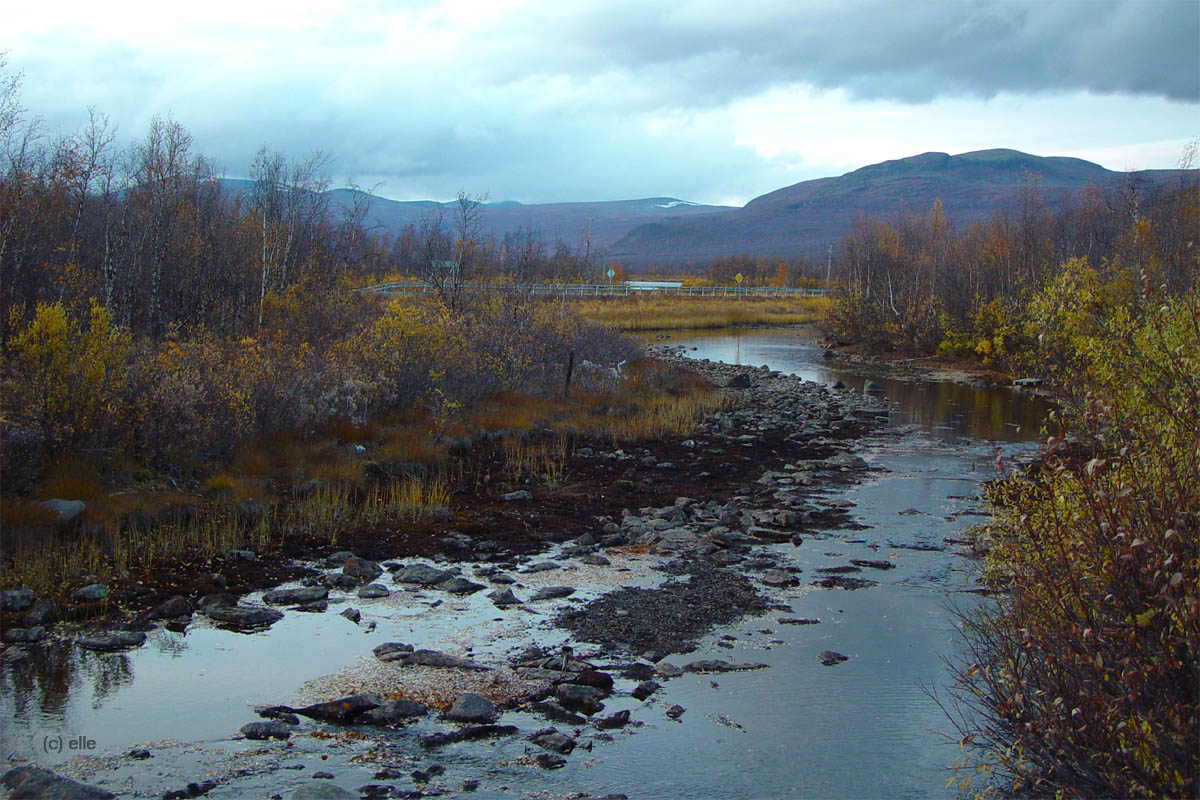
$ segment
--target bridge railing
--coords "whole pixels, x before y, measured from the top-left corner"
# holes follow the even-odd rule
[[[472,283],[462,285],[461,290],[470,293],[518,293],[533,296],[560,297],[606,297],[640,295],[658,295],[720,297],[800,297],[823,296],[828,294],[828,289],[746,286],[691,286],[646,288],[626,285],[621,283],[605,284],[558,284],[548,283],[528,284],[494,283],[482,284]],[[359,290],[391,295],[419,295],[436,293],[436,286],[420,281],[393,281],[360,288]]]

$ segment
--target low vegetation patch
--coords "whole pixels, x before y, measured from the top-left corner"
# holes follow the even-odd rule
[[[814,323],[823,318],[829,305],[827,299],[815,297],[776,298],[632,295],[623,297],[589,299],[576,302],[580,315],[594,323],[629,332],[683,329],[706,329],[756,325],[776,326]]]
[[[971,660],[958,670],[965,750],[958,779],[961,790],[986,795],[1081,797],[1200,797],[1200,378],[1200,296],[1193,292],[1172,298],[1147,290],[1131,304],[1089,303],[1087,293],[1061,304],[1053,287],[1033,303],[1033,313],[1042,315],[1044,356],[1054,362],[1057,381],[1079,399],[1054,425],[1039,467],[993,486],[990,497],[998,510],[987,531],[986,579],[1002,591],[999,601],[964,619]],[[1089,276],[1077,273],[1070,280],[1076,287],[1088,284]]]

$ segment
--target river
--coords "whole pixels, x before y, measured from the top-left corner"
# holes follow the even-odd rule
[[[688,709],[677,723],[627,697],[608,703],[609,712],[627,708],[642,722],[553,772],[498,764],[519,758],[529,745],[519,738],[444,748],[431,757],[398,733],[389,743],[395,759],[418,767],[436,761],[446,767],[450,791],[467,776],[482,780],[472,797],[560,796],[564,791],[621,792],[632,798],[947,797],[948,766],[958,756],[953,728],[931,695],[943,694],[959,639],[953,608],[968,608],[979,599],[968,592],[976,566],[946,543],[979,519],[978,484],[993,475],[996,456],[1012,457],[1029,448],[1047,409],[1038,399],[1003,389],[979,389],[953,383],[895,380],[827,360],[809,333],[796,329],[673,335],[667,342],[694,357],[769,368],[828,384],[838,380],[859,391],[868,378],[882,384],[892,408],[889,428],[860,442],[860,453],[872,467],[866,480],[833,495],[851,504],[860,529],[809,535],[802,546],[774,545],[807,576],[851,558],[888,559],[896,568],[869,576],[881,585],[857,591],[819,589],[803,583],[780,596],[791,608],[716,631],[689,657],[764,662],[771,669],[719,675],[685,675],[669,682],[658,700]],[[463,641],[484,642],[474,652],[501,654],[530,639],[549,644],[564,641],[563,633],[543,626],[514,627],[499,620],[481,594],[447,614],[433,606],[375,613],[378,628],[368,637],[335,614],[290,614],[269,631],[249,636],[196,625],[185,634],[155,631],[146,647],[126,654],[96,655],[62,642],[0,664],[0,725],[6,762],[28,759],[134,796],[159,796],[203,775],[226,777],[237,767],[245,774],[211,790],[209,798],[285,795],[315,769],[329,770],[347,790],[376,781],[360,757],[366,745],[293,738],[285,757],[296,771],[257,767],[245,754],[255,743],[228,740],[260,703],[287,702],[308,681],[354,663],[368,647],[396,636],[424,647]],[[509,712],[501,721],[530,732],[547,724],[529,715]],[[850,660],[829,668],[816,659],[822,650],[837,650]],[[151,741],[152,761],[132,761],[121,754]],[[800,626],[779,624],[778,617],[818,618],[821,624]],[[634,567],[630,581],[654,581]],[[599,584],[582,589],[592,596],[606,590]]]

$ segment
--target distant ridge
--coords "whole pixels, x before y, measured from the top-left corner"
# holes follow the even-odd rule
[[[1084,186],[1109,187],[1129,178],[1127,173],[1111,171],[1097,164],[1077,158],[1036,156],[1010,149],[990,149],[954,155],[932,152],[866,166],[840,176],[804,181],[758,196],[741,208],[699,204],[669,196],[629,200],[533,204],[504,201],[487,203],[482,219],[484,234],[498,237],[521,228],[535,232],[551,248],[557,240],[575,248],[589,237],[591,252],[606,261],[615,260],[627,265],[706,263],[719,256],[745,253],[765,257],[823,256],[828,246],[838,244],[859,214],[889,219],[901,209],[922,213],[940,199],[951,222],[956,225],[987,219],[998,206],[1014,201],[1029,175],[1035,176],[1046,203],[1053,209]],[[367,226],[396,235],[423,217],[440,211],[450,215],[455,202],[398,201],[372,196]],[[1153,186],[1182,175],[1180,170],[1150,170],[1132,173]],[[354,189],[335,189],[328,192],[332,203],[345,208],[354,201]],[[248,192],[250,181],[226,178],[222,183],[231,191]]]
[[[1106,188],[1128,178],[1126,173],[1112,171],[1086,160],[1063,157],[1042,157],[1008,149],[992,149],[954,155],[932,152],[866,166],[838,177],[804,181],[757,197],[739,209],[685,219],[641,225],[623,237],[609,249],[608,257],[630,264],[704,262],[722,255],[745,253],[769,257],[819,256],[841,240],[858,214],[888,219],[901,208],[916,212],[926,211],[940,198],[950,220],[957,225],[988,218],[999,205],[1013,201],[1029,175],[1036,176],[1044,201],[1052,208],[1062,204],[1064,197],[1088,185]],[[1160,183],[1182,174],[1177,170],[1152,170],[1134,173],[1151,183]]]

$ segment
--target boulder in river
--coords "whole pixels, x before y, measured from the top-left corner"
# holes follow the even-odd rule
[[[45,639],[47,635],[45,628],[41,625],[28,628],[5,628],[0,636],[0,640],[5,644],[34,644]]]
[[[357,590],[357,596],[364,599],[372,599],[390,596],[390,591],[384,585],[377,583],[371,583],[362,587]]]
[[[556,689],[556,695],[559,702],[564,707],[568,709],[578,711],[589,716],[603,710],[604,706],[601,700],[606,696],[605,692],[594,687],[565,683],[559,685]]]
[[[710,659],[691,662],[682,667],[684,672],[699,674],[732,672],[733,671],[747,671],[768,668],[769,665],[755,662],[739,663],[733,663],[722,660]]]
[[[622,710],[598,720],[594,723],[598,729],[613,729],[625,727],[630,721],[630,710]]]
[[[301,785],[290,796],[290,800],[360,800],[360,795],[351,792],[335,784],[323,782],[314,782]],[[318,776],[314,773],[313,778]]]
[[[420,746],[427,748],[433,748],[464,741],[471,741],[515,735],[520,731],[516,726],[506,725],[485,724],[465,727],[455,731],[439,732],[420,737]]]
[[[849,657],[835,651],[825,650],[818,654],[818,658],[823,665],[827,666],[831,666],[848,660]]]
[[[567,597],[575,593],[575,589],[567,586],[548,586],[537,590],[530,598],[531,602],[550,599],[558,599]]]
[[[191,605],[185,597],[177,595],[164,602],[151,611],[150,617],[153,619],[166,619],[186,616],[192,612]]]
[[[263,602],[269,605],[297,605],[308,604],[322,601],[328,599],[328,588],[317,586],[310,587],[302,586],[293,588],[279,589],[266,592],[263,596]]]
[[[276,610],[263,607],[256,607],[217,605],[207,607],[202,613],[220,626],[239,631],[246,632],[263,629],[272,625],[284,617],[283,613]]]
[[[437,584],[437,588],[450,593],[457,594],[469,594],[481,590],[484,586],[461,576],[455,576]]]
[[[248,739],[256,740],[279,739],[290,739],[291,731],[288,725],[282,721],[275,720],[266,722],[254,722],[246,724],[240,729],[240,733]]]
[[[644,701],[661,688],[661,685],[652,680],[644,680],[639,683],[632,692],[632,695],[635,699]]]
[[[19,588],[10,590],[0,591],[0,610],[18,612],[26,610],[32,606],[34,602],[34,594],[32,589],[26,588]]]
[[[319,720],[341,723],[349,722],[362,713],[382,706],[383,702],[377,695],[362,693],[334,700],[313,704],[302,708],[294,709],[295,713]]]
[[[0,777],[0,783],[10,789],[9,800],[108,800],[115,797],[113,793],[60,776],[46,769],[22,766],[11,769]]]
[[[422,703],[403,699],[388,701],[378,707],[366,711],[355,719],[356,723],[361,724],[387,726],[387,725],[403,725],[415,718],[423,716],[430,712],[430,708]]]
[[[499,711],[494,703],[486,698],[474,693],[464,693],[458,697],[448,710],[442,715],[444,719],[457,722],[476,723],[493,723],[499,717]]]
[[[414,647],[409,644],[397,642],[388,642],[377,646],[372,650],[373,654],[381,661],[392,661],[405,659],[414,652]]]
[[[534,712],[540,714],[550,720],[573,725],[582,725],[586,723],[586,718],[565,708],[557,702],[551,701],[541,701],[530,704],[529,709]]]
[[[552,728],[548,728],[530,736],[529,740],[540,747],[565,755],[573,751],[578,744],[575,739]]]
[[[452,573],[448,571],[438,569],[426,564],[416,563],[404,567],[395,573],[393,579],[394,583],[405,583],[429,586],[437,584],[451,577]]]
[[[522,603],[515,595],[510,587],[492,591],[487,596],[496,606],[501,607],[513,605],[518,605]]]
[[[403,661],[404,666],[422,666],[479,670],[489,670],[492,668],[466,658],[461,658],[437,651],[425,649],[419,649],[407,656]]]
[[[784,570],[772,568],[765,571],[760,579],[763,584],[769,586],[779,588],[789,587],[797,585],[799,581],[793,574]]]
[[[365,583],[373,581],[381,575],[383,570],[377,563],[351,554],[345,561],[343,567],[343,574],[357,579]]]
[[[146,641],[146,633],[139,631],[115,631],[111,632],[79,637],[76,642],[79,646],[89,650],[106,652],[127,649],[141,646]]]

